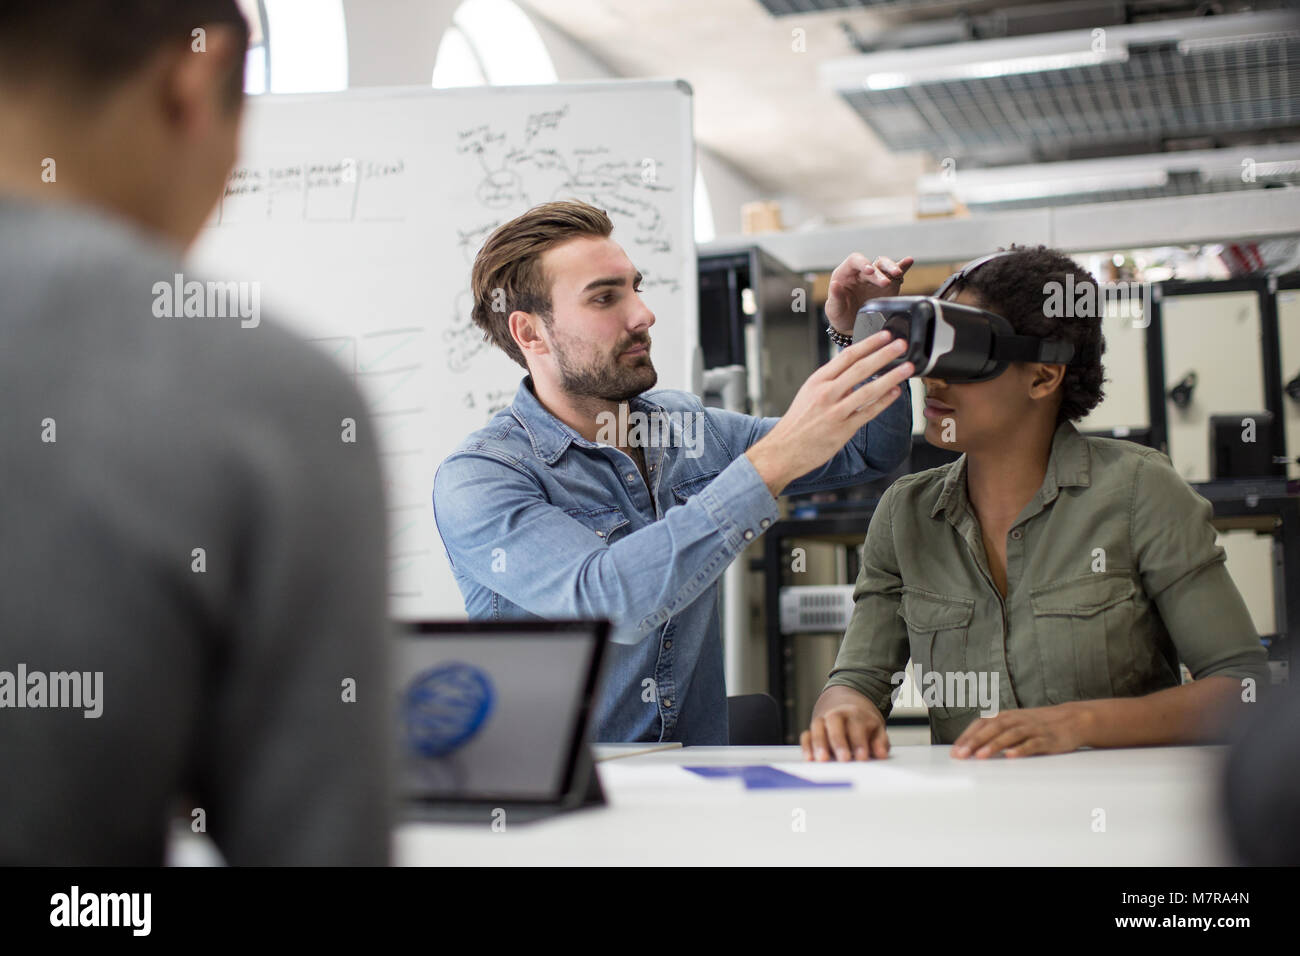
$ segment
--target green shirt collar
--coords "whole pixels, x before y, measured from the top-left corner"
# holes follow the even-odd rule
[[[1090,452],[1087,442],[1070,421],[1065,421],[1059,424],[1054,434],[1047,469],[1041,487],[1026,509],[1028,518],[1054,500],[1061,487],[1090,485]],[[940,511],[946,511],[950,521],[954,521],[967,510],[966,466],[967,456],[963,453],[949,470],[944,480],[941,492],[931,512],[931,517],[936,517]]]

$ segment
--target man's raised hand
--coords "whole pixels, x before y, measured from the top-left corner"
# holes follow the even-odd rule
[[[825,309],[831,325],[843,334],[851,334],[857,312],[871,298],[900,294],[903,277],[914,262],[913,257],[905,257],[897,262],[884,256],[877,257],[874,261],[859,253],[852,253],[832,272]]]

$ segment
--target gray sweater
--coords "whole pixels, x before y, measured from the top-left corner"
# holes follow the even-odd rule
[[[0,778],[0,864],[159,864],[171,814],[202,825],[230,864],[383,864],[388,860],[389,812],[384,508],[376,447],[360,393],[325,355],[269,321],[245,329],[238,318],[157,318],[155,284],[185,272],[174,251],[89,208],[38,206],[0,197]],[[342,441],[345,418],[356,419],[356,442]]]

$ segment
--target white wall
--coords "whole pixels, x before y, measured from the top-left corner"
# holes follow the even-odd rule
[[[528,10],[526,6],[520,5],[537,30],[552,59],[558,80],[562,82],[608,79],[617,76],[606,64],[548,21]]]
[[[707,188],[717,236],[739,235],[741,231],[741,205],[752,201],[775,198],[716,154],[704,148],[697,147],[697,160]],[[791,220],[787,216],[787,226]]]
[[[441,37],[450,24],[459,0],[343,0],[347,31],[349,63],[349,82],[351,86],[431,85],[434,62]]]

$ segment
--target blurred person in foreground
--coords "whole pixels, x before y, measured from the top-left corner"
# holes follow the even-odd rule
[[[1238,863],[1260,866],[1300,866],[1300,763],[1300,689],[1293,678],[1285,687],[1275,688],[1273,694],[1242,725],[1237,733],[1225,767],[1222,794],[1229,838]]]
[[[324,355],[254,313],[214,314],[211,287],[191,308],[172,309],[173,283],[191,283],[180,260],[219,199],[236,156],[248,28],[234,0],[0,0],[0,381],[5,385],[0,427],[0,762],[10,783],[0,789],[0,863],[154,865],[164,862],[171,816],[209,834],[229,864],[382,864],[388,860],[384,511],[376,451],[360,394]],[[344,419],[356,420],[357,441],[341,440]]]

